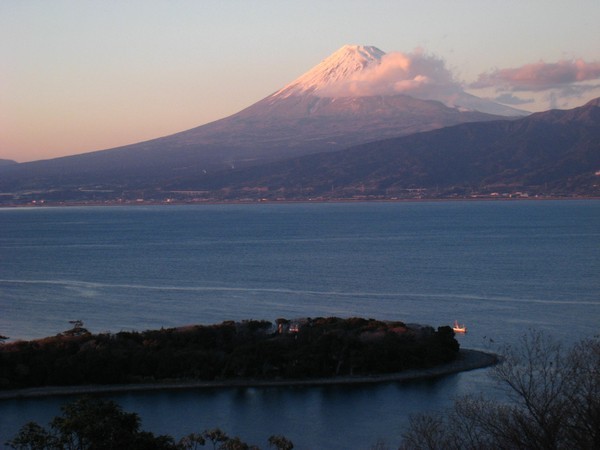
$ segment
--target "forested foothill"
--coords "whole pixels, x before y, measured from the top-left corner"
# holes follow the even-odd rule
[[[350,376],[360,376],[393,373],[409,369],[428,368],[454,360],[458,356],[459,346],[450,327],[407,326],[401,322],[386,322],[372,319],[356,318],[345,319],[330,317],[290,321],[278,318],[275,322],[251,320],[239,322],[228,321],[215,325],[201,325],[137,332],[133,331],[93,334],[84,328],[81,321],[72,321],[73,328],[55,336],[37,340],[11,342],[0,345],[0,389],[14,389],[30,387],[99,384],[145,383],[190,380],[215,381],[240,380],[286,380]]]

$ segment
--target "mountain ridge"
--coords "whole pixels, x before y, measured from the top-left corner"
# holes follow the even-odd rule
[[[0,166],[7,165],[19,164],[16,161],[7,159],[0,159]]]
[[[466,123],[419,133],[367,143],[338,151],[306,155],[256,166],[203,174],[185,174],[150,184],[147,180],[130,180],[130,186],[108,184],[50,189],[10,196],[0,195],[0,203],[29,202],[44,199],[48,201],[136,202],[140,199],[153,202],[258,201],[405,199],[537,197],[600,197],[600,98],[581,107],[568,110],[551,110],[520,119]]]
[[[443,197],[497,194],[498,189],[504,192],[528,192],[532,195],[600,195],[600,99],[596,99],[583,106],[569,110],[550,110],[512,121],[504,120],[463,124],[360,145],[340,152],[311,155],[236,172],[221,181],[215,179],[195,188],[218,190],[225,187],[234,192],[259,192],[262,197],[301,196],[304,190],[312,197],[345,198],[369,196],[391,197],[406,196],[410,190],[414,195],[407,196]]]

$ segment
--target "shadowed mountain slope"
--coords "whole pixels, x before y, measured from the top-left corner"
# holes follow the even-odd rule
[[[524,189],[537,193],[600,195],[600,99],[596,99],[581,107],[570,110],[554,110],[511,121],[507,120],[464,124],[408,136],[365,144],[340,152],[312,155],[231,173],[227,176],[181,181],[178,187],[211,189],[216,190],[226,188],[232,191],[251,191],[259,188],[262,196],[320,196],[345,197],[356,195],[395,195],[411,190],[426,196],[449,196],[454,192],[463,195],[471,192],[490,193],[497,191]]]

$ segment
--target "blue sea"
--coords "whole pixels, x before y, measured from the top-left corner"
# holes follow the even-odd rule
[[[336,316],[356,316],[441,326],[457,321],[467,324],[469,334],[457,337],[463,347],[499,351],[503,345],[514,344],[530,329],[537,329],[568,344],[599,334],[600,323],[600,200],[564,201],[485,201],[374,203],[347,203],[37,208],[0,209],[0,333],[14,340],[44,337],[69,329],[69,320],[81,320],[91,332],[149,329],[235,320]],[[456,395],[495,391],[486,368],[426,382],[384,384],[364,387],[244,388],[112,395],[127,410],[140,412],[143,429],[178,436],[217,427],[263,448],[270,434],[285,434],[300,449],[367,449],[379,439],[396,448],[411,413],[449,408]],[[6,441],[29,419],[46,425],[68,398],[0,401],[0,442]]]

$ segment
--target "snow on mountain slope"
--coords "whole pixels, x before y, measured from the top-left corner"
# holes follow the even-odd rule
[[[345,45],[325,59],[313,68],[271,96],[272,99],[280,99],[295,95],[315,94],[319,96],[319,92],[340,82],[344,82],[365,69],[374,65],[380,64],[382,56],[386,53],[373,46]]]
[[[292,97],[311,96],[325,98],[367,97],[405,95],[422,100],[431,100],[438,101],[449,107],[465,111],[474,111],[507,116],[517,116],[529,114],[523,111],[466,93],[460,84],[446,67],[443,60],[419,50],[409,53],[394,52],[386,53],[374,46],[345,45],[316,66],[269,97],[268,102],[273,103]]]

